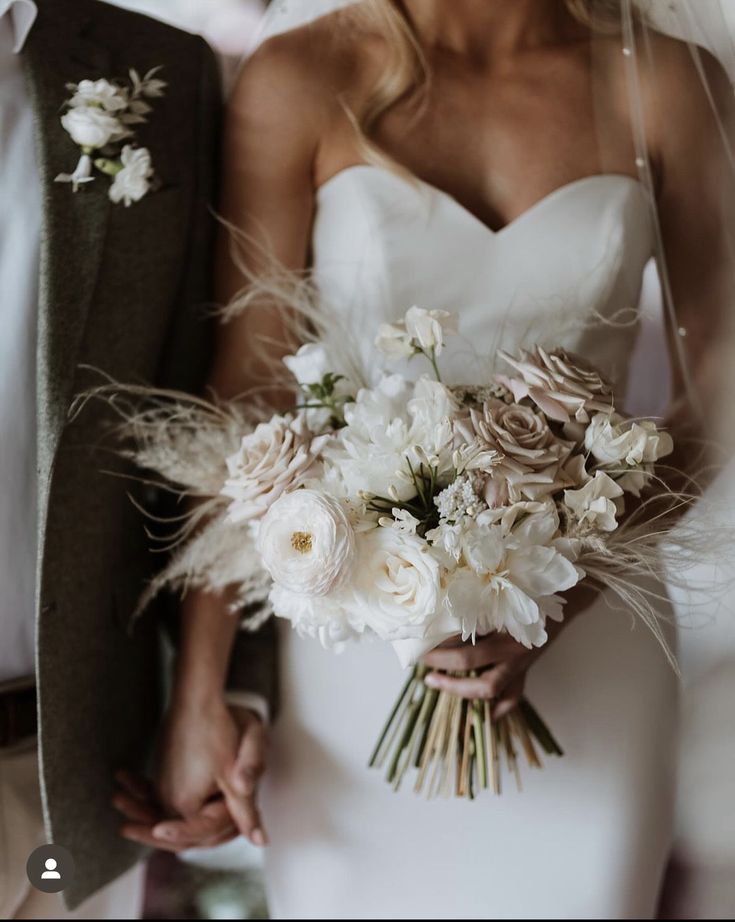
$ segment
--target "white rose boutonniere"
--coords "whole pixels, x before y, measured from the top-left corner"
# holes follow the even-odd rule
[[[114,203],[123,203],[127,206],[139,201],[151,190],[154,174],[151,155],[148,149],[127,143],[120,149],[122,142],[135,140],[135,126],[146,122],[152,107],[148,101],[162,96],[166,83],[154,76],[160,68],[154,68],[142,77],[133,68],[129,73],[129,85],[119,85],[106,79],[91,80],[86,79],[66,87],[72,94],[65,104],[65,111],[61,118],[62,125],[82,153],[74,171],[57,175],[55,181],[71,184],[73,192],[77,192],[81,185],[94,181],[96,171],[113,178],[108,197]]]

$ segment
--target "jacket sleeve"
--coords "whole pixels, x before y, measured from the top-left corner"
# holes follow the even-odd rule
[[[200,392],[205,383],[213,348],[213,322],[207,319],[207,307],[212,301],[213,256],[216,226],[213,206],[217,201],[222,107],[219,73],[215,56],[204,41],[197,38],[196,43],[201,60],[197,123],[195,127],[195,176],[190,233],[181,287],[162,367],[162,379],[168,387]],[[239,631],[234,642],[227,683],[227,690],[251,693],[262,697],[267,704],[269,714],[273,716],[277,709],[277,659],[275,626],[270,620],[257,632]],[[176,640],[177,612],[168,611],[165,617]]]

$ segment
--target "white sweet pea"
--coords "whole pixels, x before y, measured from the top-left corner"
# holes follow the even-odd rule
[[[109,190],[109,198],[114,203],[123,202],[127,208],[134,202],[138,202],[147,194],[150,189],[153,170],[150,152],[145,148],[134,148],[127,144],[123,149],[121,155],[122,168],[115,174],[113,182]]]
[[[97,107],[109,112],[119,112],[127,107],[129,101],[127,92],[106,79],[91,80],[86,79],[79,82],[74,89],[74,93],[68,104],[70,108],[87,107]]]
[[[631,467],[655,462],[673,451],[673,440],[667,432],[660,431],[651,419],[634,422],[619,416],[599,413],[595,415],[586,429],[584,443],[586,448],[599,463],[607,465],[625,464]]]
[[[351,567],[354,555],[355,535],[348,519],[338,502],[326,494],[307,489],[300,489],[284,495],[272,505],[260,525],[258,533],[258,549],[264,565],[276,584],[293,593],[317,597],[325,596],[342,583]]]
[[[69,174],[58,174],[55,178],[55,182],[70,183],[72,186],[72,190],[76,193],[81,185],[93,181],[92,170],[92,158],[87,154],[82,154],[73,173]]]
[[[351,587],[355,616],[364,619],[365,624],[382,640],[395,640],[424,637],[440,609],[441,590],[440,575],[440,564],[425,541],[417,536],[392,528],[379,527],[356,537],[357,558],[353,571],[354,577]]]
[[[101,108],[95,107],[79,107],[70,109],[61,118],[62,125],[76,144],[83,148],[86,152],[102,148],[111,142],[125,136],[126,130],[118,118]]]
[[[594,477],[578,490],[564,490],[564,504],[580,526],[585,526],[595,530],[610,532],[615,530],[618,524],[616,519],[617,509],[614,500],[623,495],[623,489],[610,477],[602,471],[597,471]]]
[[[414,355],[416,350],[406,330],[404,325],[381,324],[375,342],[376,348],[385,355],[393,359],[409,358]]]
[[[396,324],[382,324],[374,345],[381,351],[392,358],[408,358],[420,350],[435,357],[440,354],[444,347],[446,334],[456,332],[456,316],[443,310],[428,311],[413,305],[406,313],[403,322]]]
[[[328,356],[325,346],[320,343],[309,343],[301,346],[295,354],[284,357],[283,362],[300,385],[307,385],[321,382],[326,374],[334,370]]]
[[[405,315],[405,324],[406,330],[412,341],[416,342],[422,350],[439,355],[445,344],[445,334],[456,332],[456,316],[446,311],[440,310],[427,311],[416,306],[412,306]]]

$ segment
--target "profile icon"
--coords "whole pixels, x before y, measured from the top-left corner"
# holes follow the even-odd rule
[[[41,876],[41,879],[46,880],[61,880],[61,875],[57,868],[58,864],[55,858],[49,857],[44,861],[45,869]]]
[[[72,855],[62,846],[51,843],[36,848],[28,857],[26,868],[29,881],[36,889],[46,893],[59,893],[72,885],[75,874],[75,867]]]

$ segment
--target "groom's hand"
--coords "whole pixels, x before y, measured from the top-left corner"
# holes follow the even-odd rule
[[[219,844],[241,833],[257,846],[266,845],[267,840],[256,804],[258,782],[264,768],[265,732],[261,719],[251,711],[226,705],[219,696],[200,703],[174,704],[168,716],[162,742],[155,794],[149,789],[133,803],[129,787],[117,794],[115,804],[128,819],[122,830],[123,836],[151,846],[172,851]]]

